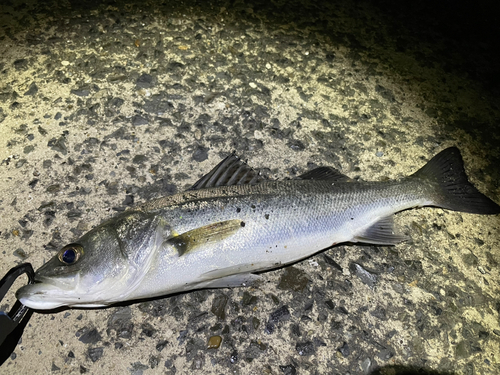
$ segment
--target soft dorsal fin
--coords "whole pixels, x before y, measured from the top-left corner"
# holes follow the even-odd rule
[[[336,169],[332,167],[326,167],[318,167],[298,176],[298,179],[311,180],[317,180],[342,181],[350,181],[351,179]]]
[[[263,178],[259,172],[250,167],[247,163],[242,160],[233,152],[233,153],[224,159],[208,173],[199,180],[190,188],[187,190],[195,190],[205,188],[220,186],[227,186],[249,184],[255,184],[263,180]]]

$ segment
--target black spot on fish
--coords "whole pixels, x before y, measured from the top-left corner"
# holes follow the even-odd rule
[[[256,206],[252,204],[251,207],[253,209],[257,208],[256,207]]]
[[[269,214],[265,214],[265,219],[269,219]]]
[[[241,212],[241,208],[237,208],[236,211],[237,213]]]
[[[243,227],[245,226],[245,222],[242,221],[240,224],[242,228]]]

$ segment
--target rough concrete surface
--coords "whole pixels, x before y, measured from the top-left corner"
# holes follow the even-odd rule
[[[498,32],[493,13],[485,1],[472,9],[458,3],[451,6],[420,2],[402,7],[398,2],[330,1],[115,1],[99,2],[7,0],[0,5],[0,274],[25,261],[38,268],[58,250],[115,213],[141,202],[185,189],[233,150],[273,178],[292,177],[317,165],[332,165],[350,176],[373,181],[410,175],[443,148],[455,145],[462,151],[470,179],[491,198],[499,202],[500,159],[498,66],[494,57]],[[476,216],[427,207],[397,214],[397,229],[412,239],[393,247],[338,245],[299,263],[264,274],[266,282],[259,287],[197,291],[150,301],[103,309],[77,309],[35,314],[11,357],[0,369],[1,374],[89,373],[94,374],[392,374],[425,373],[448,374],[500,374],[499,216]],[[14,303],[14,287],[0,305],[3,311]],[[211,336],[223,338],[219,348],[207,348]]]

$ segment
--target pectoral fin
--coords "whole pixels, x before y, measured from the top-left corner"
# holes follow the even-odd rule
[[[220,222],[218,222],[194,229],[170,238],[166,242],[171,245],[173,245],[177,250],[180,257],[194,250],[199,246],[209,243],[212,243],[220,241],[232,235],[242,228],[241,220],[234,219]]]

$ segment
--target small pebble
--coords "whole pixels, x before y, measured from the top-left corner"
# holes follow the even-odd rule
[[[211,336],[208,341],[207,349],[218,349],[220,346],[222,341],[222,337],[220,336]]]

